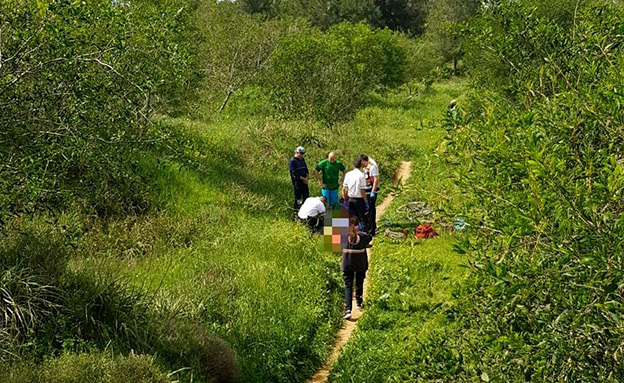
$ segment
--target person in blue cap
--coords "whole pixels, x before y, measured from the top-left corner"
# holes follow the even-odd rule
[[[289,164],[290,174],[295,196],[293,207],[297,213],[302,205],[309,196],[309,186],[308,188],[309,173],[307,165],[304,158],[305,154],[305,149],[300,146],[296,148],[294,156],[291,159]]]

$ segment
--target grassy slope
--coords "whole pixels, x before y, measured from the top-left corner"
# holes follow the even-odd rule
[[[97,225],[81,241],[79,256],[72,259],[72,270],[94,275],[125,276],[131,285],[154,297],[150,306],[186,322],[197,322],[229,343],[240,358],[246,382],[300,382],[321,363],[328,351],[339,323],[342,299],[339,263],[335,255],[322,252],[314,239],[310,238],[305,229],[291,223],[292,192],[286,165],[296,145],[306,145],[310,167],[330,150],[337,150],[347,164],[360,153],[367,153],[380,163],[383,183],[387,185],[401,160],[418,156],[421,139],[437,141],[442,132],[424,128],[441,115],[450,99],[459,95],[462,83],[436,85],[433,90],[410,100],[401,92],[376,100],[375,105],[360,111],[353,121],[330,128],[303,122],[279,122],[252,115],[246,116],[238,110],[217,120],[164,119],[159,123],[165,139],[144,156],[142,173],[154,180],[153,196],[162,210],[160,214]],[[199,381],[186,370],[178,377],[183,381]],[[182,368],[163,360],[164,368]],[[320,191],[314,183],[310,189],[313,195]],[[162,350],[142,350],[162,356]]]
[[[326,355],[340,320],[342,297],[338,259],[335,255],[323,252],[305,229],[291,222],[292,192],[286,165],[296,145],[306,145],[310,167],[330,150],[337,150],[347,164],[363,151],[381,163],[382,181],[387,184],[399,162],[414,155],[415,141],[427,131],[417,131],[429,123],[430,116],[441,114],[452,95],[446,91],[455,85],[443,85],[410,101],[402,92],[377,100],[376,105],[361,111],[353,121],[330,128],[303,122],[280,122],[256,116],[226,115],[217,120],[164,119],[160,121],[162,133],[168,139],[154,145],[154,152],[144,156],[142,172],[155,181],[154,198],[163,211],[159,214],[96,225],[81,242],[80,256],[72,259],[71,268],[78,272],[126,277],[131,285],[154,297],[151,306],[156,310],[163,308],[182,320],[202,323],[208,331],[225,339],[239,355],[246,382],[290,382],[302,380],[320,364]],[[180,379],[188,381],[197,378],[184,371]],[[314,183],[310,189],[313,195],[320,191]]]
[[[406,132],[416,144],[411,179],[400,195],[393,203],[383,220],[392,221],[394,228],[401,227],[408,229],[413,233],[414,222],[410,222],[400,208],[410,201],[417,200],[425,201],[438,211],[434,214],[434,227],[441,233],[440,237],[422,242],[408,240],[394,240],[380,236],[375,243],[371,270],[369,276],[371,285],[366,305],[366,315],[359,321],[357,330],[341,356],[330,378],[330,382],[384,382],[415,381],[422,377],[421,372],[428,367],[419,361],[427,361],[426,355],[420,355],[421,350],[420,343],[431,341],[437,331],[444,331],[445,321],[444,308],[451,295],[453,288],[466,276],[465,269],[460,266],[466,262],[463,256],[453,252],[454,237],[441,225],[453,217],[445,217],[442,207],[455,198],[455,192],[449,178],[449,171],[436,154],[441,152],[440,143],[445,131],[439,127],[431,127],[423,130]],[[415,113],[421,118],[433,121],[441,117],[448,101],[461,95],[465,91],[462,83],[448,83],[438,86],[436,96],[423,98],[420,107],[406,118],[414,118]]]

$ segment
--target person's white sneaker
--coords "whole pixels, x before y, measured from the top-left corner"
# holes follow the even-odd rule
[[[346,311],[345,316],[344,314],[343,319],[347,320],[351,318],[352,314],[351,316],[351,311]]]
[[[362,310],[363,306],[363,304],[356,304],[356,309],[358,310]]]

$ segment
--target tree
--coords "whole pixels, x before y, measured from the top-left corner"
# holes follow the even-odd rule
[[[381,19],[381,13],[374,0],[278,0],[274,1],[268,0],[240,0],[236,3],[246,12],[253,14],[260,14],[267,18],[301,18],[305,19],[315,26],[323,29],[327,29],[333,25],[346,21],[355,23],[364,22],[372,26],[383,26]]]
[[[172,106],[170,100],[181,100],[186,89],[192,88],[192,60],[187,39],[189,8],[185,0],[144,1],[126,4],[88,0],[77,2],[45,0],[16,0],[0,3],[0,122],[0,214],[62,207],[83,202],[88,208],[104,214],[144,209],[149,202],[142,193],[144,182],[133,170],[132,152],[148,137],[151,118],[156,112],[167,112]]]
[[[372,26],[383,26],[381,12],[374,0],[331,0],[328,6],[331,24],[336,24],[344,21],[348,21],[354,23],[366,23]]]
[[[462,39],[456,28],[459,24],[464,22],[476,14],[480,3],[478,0],[434,0],[430,7],[427,19],[426,31],[424,38],[428,40],[434,46],[437,51],[437,55],[441,58],[443,64],[453,62],[453,71],[457,71],[458,60],[463,56],[462,43]]]
[[[266,85],[278,113],[283,117],[312,118],[331,123],[348,118],[364,103],[369,91],[397,86],[403,82],[405,73],[405,53],[401,48],[392,32],[388,30],[375,30],[364,24],[343,23],[332,27],[327,33],[310,26],[301,28],[296,32],[285,37],[276,51],[271,63],[271,68],[267,75]]]
[[[279,24],[275,21],[263,21],[258,17],[244,13],[234,4],[227,2],[218,3],[206,2],[199,7],[197,21],[201,32],[199,54],[199,60],[209,92],[215,92],[221,95],[222,99],[218,111],[223,111],[232,95],[246,85],[254,81],[266,67],[277,45],[280,29]]]
[[[382,25],[391,29],[391,30],[404,32],[414,36],[419,36],[424,32],[429,0],[374,0],[380,10],[382,17]]]

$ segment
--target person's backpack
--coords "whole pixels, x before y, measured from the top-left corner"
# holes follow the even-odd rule
[[[430,223],[427,223],[419,225],[418,226],[415,230],[415,237],[418,239],[425,239],[432,238],[438,235],[438,233],[432,228]]]

